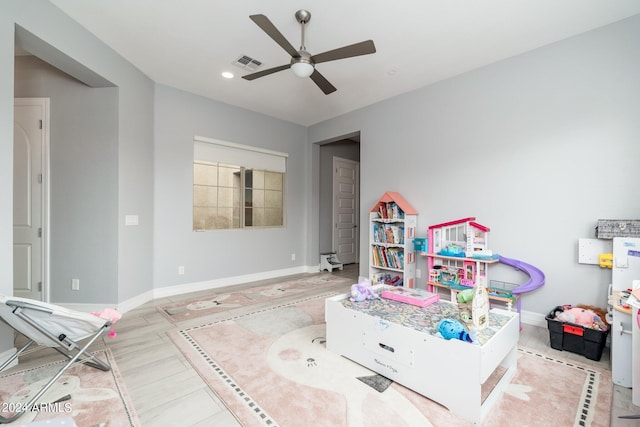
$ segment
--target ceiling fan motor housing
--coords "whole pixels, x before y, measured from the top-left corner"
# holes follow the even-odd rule
[[[292,65],[296,63],[305,63],[309,64],[313,66],[314,64],[313,60],[311,59],[311,55],[305,50],[301,50],[297,53],[299,53],[299,57],[292,57],[291,62]]]
[[[309,22],[311,18],[311,14],[309,11],[305,10],[298,10],[295,15],[296,18],[299,23],[304,24],[308,23]]]
[[[320,63],[375,53],[376,49],[372,39],[324,52],[320,54],[312,55],[306,50],[304,37],[305,33],[305,25],[311,20],[311,13],[302,9],[295,12],[295,17],[301,26],[301,45],[298,51],[291,44],[265,15],[250,15],[250,17],[259,27],[291,56],[290,63],[242,76],[247,80],[253,80],[290,68],[297,77],[308,77],[327,95],[337,90],[315,67],[316,63]]]

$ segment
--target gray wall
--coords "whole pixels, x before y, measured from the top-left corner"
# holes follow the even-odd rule
[[[15,97],[46,97],[50,98],[50,271],[50,302],[78,303],[116,301],[118,289],[112,284],[117,283],[118,165],[118,93],[116,88],[91,88],[33,56],[16,57],[15,70]],[[71,291],[70,278],[80,279],[80,292]]]
[[[309,175],[305,167],[305,159],[309,157],[310,148],[306,142],[306,128],[220,103],[165,86],[157,85],[155,95],[155,187],[154,282],[156,288],[290,269],[303,268],[307,265],[305,232],[308,220],[305,209],[309,197],[306,190]],[[286,227],[248,230],[223,230],[203,232],[192,232],[193,136],[201,136],[288,153],[286,180]],[[185,266],[185,275],[178,275],[178,266]],[[291,253],[296,253],[296,261],[291,260]]]
[[[361,131],[361,202],[363,207],[371,205],[385,191],[399,191],[419,212],[419,236],[425,236],[428,225],[470,216],[491,228],[490,245],[495,252],[533,264],[546,272],[547,285],[523,297],[523,309],[543,314],[559,303],[584,303],[605,306],[611,271],[577,263],[577,239],[594,237],[594,225],[599,218],[640,218],[640,182],[636,173],[640,156],[640,78],[640,15],[630,19],[494,64],[311,127],[308,132],[310,143],[353,132],[354,128]],[[490,277],[521,283],[527,279],[525,275],[503,265],[490,269]],[[366,275],[368,251],[362,249],[360,271]],[[361,227],[361,248],[368,244],[366,227]],[[419,268],[425,269],[426,260],[420,260]],[[366,221],[364,208],[360,220]]]
[[[108,271],[101,271],[110,282],[107,291],[89,287],[78,292],[77,301],[88,303],[115,304],[152,290],[153,225],[153,82],[46,0],[4,0],[0,4],[0,192],[2,199],[0,206],[0,293],[12,294],[13,271],[12,260],[13,245],[12,218],[13,153],[14,45],[17,24],[23,34],[28,33],[38,39],[29,41],[38,44],[39,53],[48,58],[48,62],[93,71],[117,87],[117,151],[114,146],[108,149],[109,163],[103,171],[107,176],[85,184],[103,185],[112,190],[117,175],[117,199],[109,209],[107,224],[89,224],[93,218],[85,218],[75,231],[79,234],[93,226],[116,230],[117,266],[113,265],[112,247],[106,251],[112,256],[106,260]],[[11,334],[4,326],[0,326],[0,353],[12,346]],[[128,214],[137,214],[141,219],[138,227],[124,227],[124,217]],[[91,239],[73,250],[95,253],[95,240]],[[57,66],[67,73],[76,76],[73,71]],[[58,294],[60,298],[75,298],[76,296]],[[117,163],[113,163],[113,154],[117,152]],[[56,109],[52,102],[52,113]],[[82,144],[78,140],[72,144]],[[111,209],[116,209],[116,217]]]
[[[0,294],[11,295],[13,291],[13,159],[13,38],[14,31],[12,14],[0,13],[0,196],[2,200],[0,204]],[[0,353],[13,348],[13,334],[12,329],[0,324]]]

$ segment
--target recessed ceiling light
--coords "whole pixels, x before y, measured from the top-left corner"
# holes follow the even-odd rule
[[[225,78],[230,79],[234,77],[233,73],[226,71],[224,72],[222,72],[221,75]]]

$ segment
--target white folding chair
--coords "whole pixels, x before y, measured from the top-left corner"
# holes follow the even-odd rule
[[[28,342],[0,366],[0,373],[34,343],[38,345],[52,348],[66,357],[68,361],[20,411],[9,417],[0,417],[0,424],[11,423],[31,408],[38,400],[73,363],[77,361],[103,371],[111,370],[111,366],[87,351],[90,345],[100,337],[112,324],[111,320],[106,320],[93,314],[70,310],[66,308],[29,299],[4,296],[0,295],[0,318],[15,330],[27,338]],[[87,340],[83,345],[78,343]]]

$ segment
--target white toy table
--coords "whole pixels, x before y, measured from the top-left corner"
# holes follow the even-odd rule
[[[458,416],[478,424],[515,373],[517,344],[519,335],[518,313],[499,309],[491,309],[489,319],[489,327],[479,333],[477,345],[455,339],[446,340],[435,335],[438,322],[443,318],[459,318],[457,305],[451,302],[440,301],[423,308],[386,299],[381,299],[352,303],[348,293],[326,299],[326,346],[328,350],[346,357],[443,405]],[[503,366],[506,371],[483,402],[482,385],[499,366]]]

